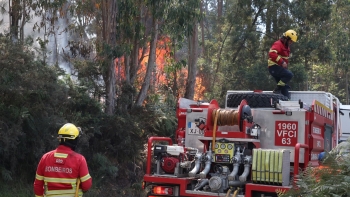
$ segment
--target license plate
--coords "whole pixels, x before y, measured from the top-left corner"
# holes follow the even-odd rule
[[[194,122],[188,122],[187,125],[187,130],[189,135],[202,135],[204,134],[204,130],[202,130],[198,127],[197,126]]]
[[[203,135],[204,133],[204,131],[199,129],[200,128],[188,128],[188,134],[191,135]]]
[[[200,128],[196,128],[192,129],[188,128],[188,134],[191,135],[203,135],[204,133],[204,131],[199,129]]]

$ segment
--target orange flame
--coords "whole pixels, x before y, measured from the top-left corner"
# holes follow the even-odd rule
[[[151,84],[151,90],[154,92],[158,92],[164,90],[164,87],[168,87],[171,82],[168,80],[166,72],[164,71],[164,67],[166,66],[169,59],[173,57],[170,56],[170,49],[169,44],[170,46],[171,41],[169,37],[161,37],[157,42],[155,68],[152,73]],[[177,72],[177,76],[178,96],[180,97],[184,96],[187,76],[187,68],[183,68]],[[137,72],[138,77],[137,78],[135,84],[139,84],[135,86],[140,89],[144,79],[146,73],[147,65],[149,59],[149,55],[147,55],[141,61],[139,70]],[[124,57],[115,59],[116,69],[117,82],[119,85],[121,81],[125,80],[125,69],[124,71],[125,66]],[[202,77],[196,77],[195,93],[194,100],[198,100],[203,99],[204,91],[205,93],[205,88],[202,84]],[[142,48],[139,51],[139,59],[142,54]],[[148,50],[145,54],[149,53],[149,47]]]

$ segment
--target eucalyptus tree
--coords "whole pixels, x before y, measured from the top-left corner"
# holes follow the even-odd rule
[[[332,19],[329,28],[331,31],[329,35],[329,40],[332,46],[332,55],[334,56],[333,60],[329,64],[332,69],[331,69],[336,77],[334,79],[339,80],[337,84],[338,90],[336,90],[340,97],[344,98],[344,103],[349,105],[349,77],[350,59],[348,54],[350,53],[350,43],[349,41],[350,37],[349,22],[350,18],[348,14],[350,10],[350,2],[346,0],[337,0],[333,2]]]
[[[298,60],[299,49],[299,45],[302,45],[302,39],[298,30],[298,25],[294,16],[291,11],[296,5],[295,2],[287,0],[273,1],[275,0],[267,0],[266,3],[266,9],[263,13],[261,19],[262,25],[264,27],[259,30],[262,34],[261,46],[259,49],[259,57],[261,57],[261,63],[265,69],[264,73],[268,75],[263,78],[269,81],[267,86],[262,90],[273,90],[271,84],[275,85],[274,80],[268,73],[267,69],[267,65],[268,53],[271,45],[283,35],[283,33],[289,29],[293,29],[297,31],[298,35],[298,42],[292,44],[291,49],[291,54],[289,58],[289,68],[294,74],[293,78],[289,85],[291,86],[293,90],[300,90],[306,79],[306,75],[304,67],[301,64],[300,57]]]
[[[330,21],[332,4],[330,0],[326,0],[318,1],[320,0],[300,1],[295,0],[290,2],[292,6],[290,6],[290,12],[293,18],[294,26],[299,35],[298,36],[298,43],[294,47],[297,49],[293,51],[293,62],[299,62],[303,64],[306,71],[309,71],[308,76],[312,76],[312,65],[318,63],[325,63],[331,60],[328,37],[332,29],[326,28],[329,24]],[[304,84],[303,90],[309,90],[313,89],[312,84],[311,77],[308,77],[308,82]]]
[[[124,79],[127,85],[133,86],[135,81],[137,77],[137,72],[140,67],[140,61],[142,61],[145,55],[147,44],[147,35],[149,35],[149,29],[146,30],[144,24],[148,22],[149,14],[148,9],[145,5],[145,1],[135,0],[128,1],[119,1],[118,3],[119,11],[116,18],[117,22],[116,31],[118,32],[116,35],[117,41],[116,39],[117,44],[120,49],[126,49],[122,51],[124,59],[124,69],[125,77]],[[141,57],[139,53],[142,49]],[[118,62],[122,60],[118,60]]]
[[[167,10],[165,16],[161,22],[162,26],[160,28],[161,33],[170,37],[170,46],[171,50],[170,54],[170,58],[165,68],[167,75],[171,80],[169,86],[172,90],[174,96],[183,94],[179,89],[182,83],[180,70],[187,65],[188,75],[185,84],[185,90],[184,97],[189,98],[193,98],[194,92],[194,87],[196,82],[197,70],[197,59],[199,55],[198,36],[198,24],[202,17],[200,0],[190,0],[186,1],[178,0],[173,0]]]
[[[108,1],[98,0],[77,1],[65,0],[51,1],[48,0],[44,1],[32,1],[31,7],[35,12],[36,16],[41,17],[41,21],[36,22],[33,29],[39,31],[44,31],[44,38],[37,38],[42,44],[44,59],[49,50],[47,44],[51,36],[54,40],[53,53],[56,65],[62,65],[73,62],[75,66],[70,67],[74,74],[84,81],[83,77],[88,78],[89,76],[84,75],[86,70],[82,65],[90,65],[89,72],[94,74],[92,81],[96,84],[102,79],[104,83],[103,94],[105,101],[105,112],[110,115],[114,114],[115,102],[115,75],[114,58],[117,57],[115,47],[116,41],[115,37],[116,33],[116,28],[117,0]],[[66,34],[65,38],[57,38],[61,34]],[[66,39],[66,42],[59,45],[58,42],[61,42]],[[95,92],[101,92],[101,90],[95,90]],[[99,75],[102,77],[95,77]],[[95,67],[93,70],[91,67]],[[60,55],[63,57],[58,57]]]
[[[110,0],[106,1],[102,0],[101,4],[102,18],[101,24],[102,28],[102,42],[104,46],[103,48],[108,50],[104,50],[103,59],[104,68],[103,71],[103,78],[105,83],[106,97],[106,113],[110,115],[114,114],[115,104],[115,99],[116,89],[115,82],[116,84],[115,66],[115,62],[114,60],[116,57],[115,53],[114,53],[116,45],[116,18],[118,11],[117,0]]]
[[[205,43],[206,47],[206,53],[201,61],[201,65],[209,71],[210,82],[206,84],[211,84],[209,96],[218,95],[222,98],[228,89],[247,89],[247,81],[244,76],[250,67],[258,62],[258,50],[260,46],[260,33],[257,31],[261,16],[266,8],[266,1],[255,1],[229,0],[224,2],[222,19],[220,24],[211,25],[212,22],[219,21],[218,16],[218,8],[221,6],[217,6],[213,0],[209,3],[216,6],[208,6],[209,9],[205,19],[209,21],[207,29],[209,33],[205,35],[210,39]],[[220,30],[215,29],[220,27]]]
[[[57,1],[33,1],[32,8],[36,11],[35,14],[43,19],[35,24],[34,29],[40,31],[44,31],[44,38],[39,39],[47,51],[49,50],[45,43],[47,43],[50,36],[54,38],[53,54],[55,55],[56,65],[63,65],[68,62],[73,75],[77,76],[81,85],[86,85],[90,84],[88,88],[94,88],[88,90],[96,99],[100,99],[103,95],[105,102],[105,112],[110,115],[114,114],[115,102],[115,64],[114,60],[118,55],[116,48],[116,16],[118,12],[116,0],[109,1],[97,0],[77,1],[63,0]],[[62,42],[62,40],[67,40],[59,46],[58,42]],[[62,34],[66,34],[65,37],[57,38]],[[100,84],[103,80],[103,85]]]
[[[6,5],[5,1],[0,2],[1,3],[2,13],[7,13],[9,25],[9,32],[13,40],[19,40],[23,42],[24,40],[24,28],[25,24],[29,21],[30,17],[29,15],[31,11],[29,6],[28,5],[32,1],[24,0],[8,0]]]
[[[200,29],[201,45],[202,49],[198,63],[198,69],[199,75],[202,79],[202,85],[206,87],[206,92],[203,96],[210,100],[210,99],[215,98],[212,94],[215,83],[217,76],[215,73],[218,73],[218,69],[220,64],[223,43],[225,43],[227,36],[227,32],[223,32],[227,21],[226,22],[225,18],[228,12],[225,11],[225,9],[230,2],[228,1],[202,0],[201,11],[202,15]]]
[[[196,81],[197,71],[197,63],[199,55],[198,32],[198,24],[200,19],[199,16],[199,11],[200,1],[198,0],[196,1],[188,1],[184,6],[185,10],[184,15],[185,13],[185,20],[188,20],[187,29],[188,27],[187,33],[186,31],[188,38],[188,75],[186,83],[186,88],[184,97],[189,99],[193,99],[194,97],[194,93]]]
[[[117,49],[121,54],[117,61],[117,85],[118,107],[120,109],[126,109],[134,104],[136,91],[139,85],[138,82],[138,73],[141,67],[141,63],[145,58],[147,54],[148,44],[150,40],[151,32],[151,25],[152,21],[149,9],[146,5],[146,1],[136,0],[132,0],[128,1],[118,1],[119,11],[116,18],[117,23],[116,30],[116,39]]]
[[[0,1],[1,14],[3,14],[2,22],[7,21],[9,25],[8,29],[12,39],[17,40],[23,42],[26,36],[28,36],[29,32],[25,32],[26,27],[31,26],[29,29],[37,30],[43,27],[47,27],[45,23],[49,20],[52,24],[60,17],[54,13],[56,12],[49,12],[54,10],[57,12],[59,12],[58,8],[62,6],[67,0],[60,0],[53,2],[48,0],[44,1],[32,0],[11,0],[7,1],[4,0]],[[42,16],[41,20],[38,24],[35,17]]]
[[[146,6],[150,8],[151,16],[151,30],[150,28],[151,33],[150,40],[149,55],[146,72],[142,85],[136,100],[135,103],[136,106],[141,106],[147,95],[149,88],[151,80],[151,76],[154,69],[156,65],[155,66],[156,56],[156,52],[158,37],[159,32],[158,27],[158,22],[164,15],[164,9],[159,9],[160,7],[164,8],[168,5],[170,1],[168,0],[151,0],[146,3]]]
[[[192,31],[188,34],[188,65],[187,63],[188,69],[188,75],[186,83],[186,88],[184,97],[190,99],[194,99],[194,92],[196,83],[197,69],[197,63],[199,54],[198,35],[198,22],[194,22],[192,27]]]
[[[3,0],[1,4],[2,21],[7,21],[9,25],[9,32],[13,41],[17,40],[24,42],[25,38],[31,36],[39,43],[40,49],[38,49],[42,56],[43,61],[45,62],[50,52],[47,45],[49,44],[50,37],[53,37],[52,42],[56,43],[52,48],[52,55],[56,61],[56,66],[58,63],[58,53],[57,35],[67,30],[68,24],[64,25],[60,24],[60,21],[69,21],[70,17],[66,15],[68,12],[68,6],[70,1],[64,0],[51,1],[47,0],[43,1],[35,0],[11,0],[7,2]]]
[[[297,24],[294,23],[293,16],[290,12],[291,7],[295,5],[288,0],[281,0],[277,1],[273,0],[266,0],[266,8],[262,14],[260,20],[261,18],[261,27],[259,30],[262,35],[262,46],[261,50],[263,51],[263,55],[266,60],[267,54],[272,44],[281,37],[284,32],[289,29],[296,28]]]
[[[177,41],[182,41],[184,37],[182,34],[186,36],[191,35],[192,27],[195,20],[199,15],[199,0],[184,1],[174,0],[163,1],[156,0],[152,1],[147,1],[121,2],[120,16],[118,14],[118,32],[120,32],[117,39],[122,44],[128,47],[124,54],[125,76],[126,85],[128,84],[136,89],[138,85],[136,80],[138,76],[140,65],[147,54],[148,58],[146,73],[140,82],[141,86],[137,97],[135,103],[138,106],[142,104],[146,97],[149,89],[151,74],[155,67],[155,59],[158,36],[159,32],[163,36],[171,35]],[[195,76],[191,76],[193,77],[195,83]],[[160,6],[164,9],[159,9]],[[132,100],[132,97],[128,97]]]
[[[130,1],[118,1],[119,11],[116,18],[117,25],[116,28],[116,41],[117,49],[120,54],[119,58],[117,60],[117,87],[119,90],[117,92],[119,100],[118,104],[120,109],[125,109],[135,103],[138,106],[142,104],[147,94],[150,84],[150,79],[155,66],[156,50],[159,30],[158,29],[158,18],[163,17],[163,11],[158,7],[167,7],[168,1],[152,1],[132,0]],[[143,77],[139,75],[141,64],[147,56],[148,58],[146,73]],[[135,100],[134,96],[138,89],[139,93]]]
[[[267,55],[272,43],[278,39],[287,28],[290,28],[293,21],[288,11],[291,3],[287,0],[274,1],[270,0],[257,1],[255,0],[248,1],[240,0],[226,0],[223,5],[222,19],[218,18],[220,16],[220,2],[212,1],[207,1],[209,6],[207,6],[205,18],[206,23],[205,32],[206,39],[205,46],[205,52],[200,61],[201,71],[207,75],[205,84],[209,84],[207,95],[208,99],[220,97],[222,99],[228,89],[258,89],[267,90],[273,87],[273,79],[269,79],[269,75],[267,69]]]

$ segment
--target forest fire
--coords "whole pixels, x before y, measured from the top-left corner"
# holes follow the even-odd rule
[[[174,87],[174,78],[176,81],[176,85],[177,89],[173,94],[179,97],[183,97],[185,93],[185,88],[187,76],[187,72],[188,72],[186,67],[175,68],[173,57],[170,54],[171,50],[169,46],[171,42],[170,38],[166,37],[163,37],[157,41],[156,58],[155,67],[152,73],[151,81],[150,86],[150,91],[154,93],[163,93],[170,90]],[[137,71],[137,75],[135,83],[137,88],[140,89],[146,73],[148,60],[149,60],[149,44],[147,49],[147,51],[143,53],[143,49],[139,49],[139,60],[141,59],[140,65]],[[115,60],[116,65],[116,69],[117,83],[121,85],[121,81],[125,80],[125,65],[124,56]],[[197,76],[196,79],[195,92],[194,99],[199,100],[203,99],[205,88],[202,84],[202,79]],[[144,54],[144,57],[141,56]]]

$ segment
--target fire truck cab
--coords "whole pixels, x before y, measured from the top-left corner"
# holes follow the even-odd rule
[[[220,108],[217,101],[203,102],[180,98],[177,104],[177,111],[178,125],[175,138],[175,145],[171,138],[154,136],[148,139],[147,166],[143,186],[149,190],[147,197],[172,196],[190,197],[237,196],[243,197],[264,196],[277,196],[276,192],[282,192],[290,189],[294,182],[294,178],[297,174],[308,166],[319,166],[318,155],[324,151],[329,151],[338,144],[340,129],[339,109],[340,105],[338,98],[328,92],[316,91],[291,91],[290,100],[282,95],[259,91],[227,91],[225,107]]]

